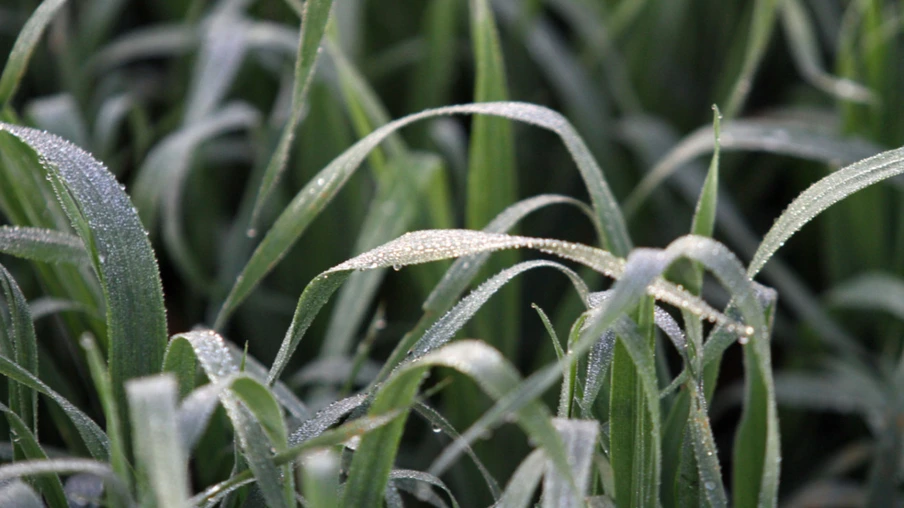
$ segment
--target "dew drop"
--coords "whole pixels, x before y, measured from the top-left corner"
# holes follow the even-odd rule
[[[253,238],[257,236],[257,230],[254,228],[249,228],[246,232],[247,237],[249,238]]]
[[[708,481],[704,483],[704,486],[706,489],[711,491],[715,489],[716,486],[714,482]]]
[[[433,425],[431,430],[432,430],[433,433],[440,433],[442,429],[437,425]]]
[[[393,270],[398,271],[402,268],[402,265],[398,264],[394,264],[393,266]]]

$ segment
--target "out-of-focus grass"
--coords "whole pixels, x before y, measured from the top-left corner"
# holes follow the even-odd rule
[[[400,506],[415,499],[436,506],[618,505],[809,506],[834,502],[891,507],[900,500],[904,374],[902,306],[901,122],[900,5],[880,0],[633,1],[625,0],[242,1],[43,0],[0,6],[0,54],[8,55],[0,79],[0,359],[4,445],[0,500],[63,507],[72,499],[97,499],[113,506],[310,505]]]

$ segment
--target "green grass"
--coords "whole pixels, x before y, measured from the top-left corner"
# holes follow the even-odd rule
[[[23,0],[0,10],[0,178],[0,374],[0,505],[61,507],[77,501],[106,506],[684,506],[895,506],[901,503],[904,399],[904,216],[900,197],[904,158],[900,5],[882,0],[635,1],[631,0],[219,1]]]

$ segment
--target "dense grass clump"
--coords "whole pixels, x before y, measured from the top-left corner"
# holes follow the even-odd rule
[[[0,374],[0,505],[5,506],[493,506],[840,506],[899,506],[904,453],[904,201],[900,200],[904,149],[901,5],[880,0],[667,0],[519,0],[341,1],[21,0],[0,6],[0,175]]]

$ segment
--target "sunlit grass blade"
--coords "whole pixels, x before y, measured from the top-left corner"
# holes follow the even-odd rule
[[[0,226],[0,253],[14,256],[29,260],[50,263],[66,263],[78,265],[90,265],[90,259],[80,238],[72,234],[40,228]]]
[[[411,403],[421,382],[423,374],[429,367],[438,366],[453,368],[475,380],[481,388],[494,398],[500,398],[520,383],[520,377],[511,365],[497,351],[483,343],[474,341],[459,341],[432,352],[397,370],[378,391],[369,411],[373,415],[405,407]],[[381,501],[396,454],[396,448],[401,436],[405,421],[403,416],[385,427],[365,436],[357,449],[350,468],[343,503],[356,506],[373,506]],[[567,480],[573,499],[578,502],[571,473],[560,438],[552,426],[550,415],[538,401],[532,401],[518,411],[518,422],[533,439],[544,448],[558,470]]]
[[[36,437],[25,422],[14,412],[0,402],[0,410],[7,422],[13,435],[17,439],[16,446],[22,452],[25,460],[45,460],[49,458],[38,442]],[[41,489],[52,508],[65,508],[69,506],[58,475],[52,474],[36,479],[36,483]],[[19,506],[10,503],[9,506]],[[0,501],[2,501],[2,495],[0,495]]]
[[[801,127],[787,122],[767,120],[732,120],[720,126],[719,147],[724,151],[762,151],[824,162],[831,164],[849,164],[874,154],[879,150],[877,146],[862,140],[844,138],[814,129]],[[656,164],[626,199],[624,203],[624,216],[631,217],[659,184],[684,165],[698,156],[712,152],[715,146],[713,128],[708,126],[699,129],[685,138]]]
[[[870,310],[881,310],[889,313],[899,319],[904,321],[904,280],[889,274],[874,273],[862,275],[847,281],[833,288],[826,296],[828,303],[833,306],[853,309]]]
[[[295,60],[294,81],[290,116],[283,128],[278,144],[265,170],[253,209],[250,222],[252,228],[256,227],[261,209],[271,194],[285,168],[296,129],[301,119],[309,87],[313,77],[321,43],[329,20],[333,0],[312,0],[304,3],[297,54]]]
[[[305,404],[282,382],[277,382],[270,385],[271,393],[286,411],[293,417],[299,420],[303,420],[310,416],[311,412]],[[255,358],[246,354],[247,353],[231,342],[226,342],[226,346],[232,356],[233,362],[244,366],[243,372],[252,378],[260,382],[265,383],[268,378],[268,369]]]
[[[556,418],[553,423],[563,440],[570,465],[572,469],[572,475],[581,498],[587,496],[591,478],[592,466],[592,458],[597,448],[597,439],[599,432],[599,424],[592,420],[573,420]],[[573,497],[569,495],[569,485],[551,463],[544,478],[543,507],[556,507],[583,506],[583,503],[576,505],[572,505]]]
[[[331,449],[316,450],[303,454],[299,459],[302,494],[311,508],[330,508],[339,506],[339,478],[341,462],[337,453]]]
[[[30,59],[46,28],[59,10],[66,2],[66,0],[45,0],[38,7],[23,27],[6,61],[3,71],[0,75],[0,109],[8,106],[24,74]]]
[[[40,164],[63,185],[78,208],[79,216],[69,215],[73,223],[85,223],[89,231],[76,227],[84,243],[90,246],[93,265],[100,278],[106,303],[107,331],[109,342],[109,365],[114,391],[120,401],[124,401],[123,384],[127,379],[159,371],[166,343],[166,331],[162,289],[156,260],[145,231],[128,197],[110,173],[86,152],[57,137],[26,128],[0,124],[0,128],[25,142],[40,156]],[[39,170],[37,157],[34,170]],[[142,312],[133,312],[138,307]],[[61,195],[61,201],[68,199]]]
[[[780,15],[785,33],[789,40],[790,49],[800,72],[812,85],[842,100],[864,103],[874,102],[877,96],[869,89],[864,86],[849,79],[832,76],[825,71],[820,63],[821,53],[816,36],[805,8],[799,0],[783,0],[780,4]]]
[[[502,497],[496,506],[503,508],[527,508],[531,503],[535,491],[546,469],[547,460],[542,448],[532,452],[521,462],[513,474],[508,483]]]
[[[196,446],[207,426],[218,404],[221,393],[231,383],[231,378],[227,378],[221,382],[208,384],[194,390],[182,399],[178,409],[178,418],[182,447],[190,453]]]
[[[812,185],[795,199],[776,221],[764,238],[748,267],[748,273],[751,277],[755,276],[778,249],[803,226],[829,207],[848,196],[864,188],[904,172],[904,149],[894,149],[852,164],[830,174]]]
[[[129,381],[126,390],[129,402],[137,470],[148,478],[151,494],[159,506],[188,507],[189,488],[188,481],[188,458],[180,438],[176,408],[177,384],[172,375],[162,375]]]
[[[425,118],[456,114],[486,114],[517,120],[551,130],[560,136],[574,159],[588,189],[595,212],[600,221],[602,242],[616,255],[626,255],[631,245],[621,213],[602,175],[601,170],[583,142],[565,118],[549,109],[522,103],[484,103],[439,108],[408,116],[385,125],[357,143],[327,166],[300,191],[273,225],[244,268],[223,305],[216,322],[216,328],[221,328],[235,309],[282,258],[318,214],[332,199],[373,148],[401,127]]]
[[[755,0],[752,7],[750,25],[747,34],[746,48],[742,64],[736,76],[732,76],[733,80],[731,91],[724,102],[726,116],[730,119],[736,117],[742,110],[752,86],[754,76],[766,51],[772,32],[779,0]]]

